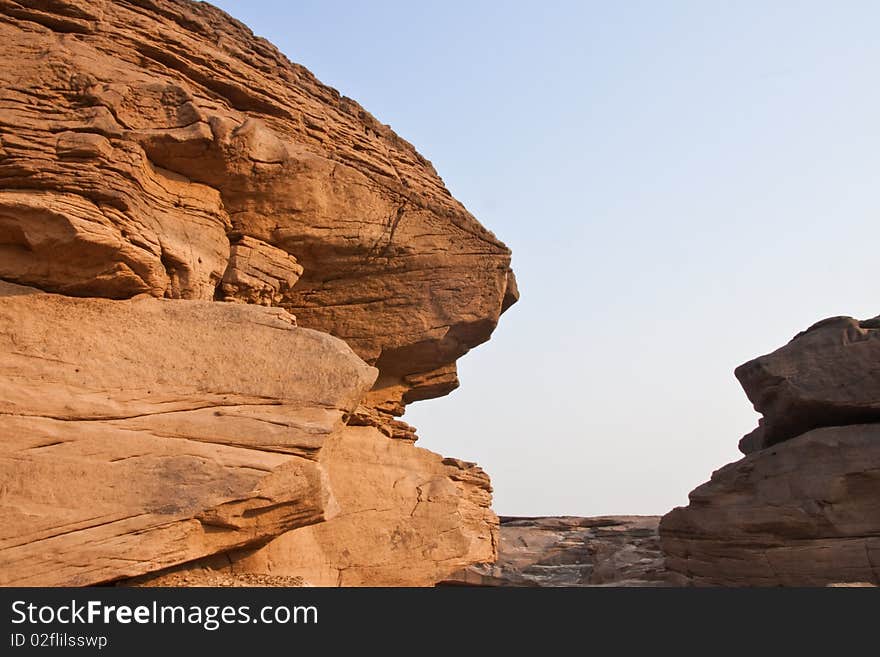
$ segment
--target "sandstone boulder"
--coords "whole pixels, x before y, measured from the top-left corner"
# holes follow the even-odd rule
[[[230,235],[230,258],[218,291],[219,300],[270,306],[276,306],[295,284],[301,275],[303,270],[294,257],[282,250],[250,237]]]
[[[768,447],[818,427],[844,425],[880,421],[880,335],[880,323],[877,319],[860,321],[847,317],[836,317],[821,321],[796,336],[790,343],[768,355],[749,361],[736,369],[735,373],[756,410],[764,415],[758,428],[744,437],[740,444],[741,451],[746,454]]]
[[[343,421],[375,379],[375,371],[360,360],[342,340],[297,326],[284,310],[206,302],[162,301],[143,296],[124,302],[27,293],[21,287],[2,286],[18,294],[0,296],[0,520],[0,584],[92,584],[134,575],[270,538],[289,529],[323,520],[335,511],[325,472],[315,459],[323,443],[344,427]]]
[[[847,317],[835,317],[818,322],[778,350],[742,365],[735,372],[756,409],[764,415],[758,428],[739,442],[747,457],[715,471],[710,481],[691,492],[688,506],[672,510],[661,521],[660,532],[668,568],[698,585],[811,586],[843,582],[880,582],[880,474],[880,323],[877,319],[860,321]]]

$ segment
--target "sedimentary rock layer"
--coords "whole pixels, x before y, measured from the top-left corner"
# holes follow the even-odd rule
[[[315,459],[322,443],[344,427],[343,421],[375,379],[375,371],[360,360],[342,340],[297,326],[285,310],[207,302],[164,301],[142,296],[127,302],[61,297],[3,284],[0,305],[0,479],[0,584],[89,584],[134,575],[268,538],[295,527],[321,521],[335,510],[324,472]]]
[[[502,517],[497,562],[474,565],[455,573],[443,583],[453,585],[569,587],[592,586],[657,586],[672,585],[679,580],[666,571],[657,533],[658,516],[580,517],[563,516],[526,518]]]
[[[691,492],[689,506],[673,510],[662,519],[661,530],[669,568],[686,576],[695,584],[773,586],[815,586],[838,582],[880,582],[880,424],[818,428],[798,437],[753,454],[714,473],[710,481]]]
[[[0,584],[89,584],[140,576],[272,541],[261,554],[284,554],[290,567],[320,567],[333,574],[326,583],[385,584],[407,559],[412,572],[394,581],[423,584],[495,553],[488,478],[478,468],[413,448],[414,428],[396,419],[408,402],[446,394],[458,384],[455,360],[491,335],[500,315],[518,296],[508,249],[453,199],[430,164],[393,131],[215,7],[186,0],[0,0],[0,340]],[[341,508],[339,523],[308,536],[313,553],[294,562],[284,550],[286,532],[328,519]],[[236,571],[236,581],[260,581],[267,562],[257,553],[247,559],[254,572]],[[344,550],[358,537],[358,552]]]
[[[880,379],[880,323],[875,319],[861,322],[848,317],[836,317],[816,323],[779,350],[740,366],[735,372],[756,409],[764,415],[758,428],[739,443],[748,456],[715,472],[710,481],[691,492],[688,506],[675,509],[661,519],[660,531],[668,568],[687,577],[694,584],[724,585],[799,586],[847,582],[880,583]]]
[[[458,385],[454,360],[489,337],[503,309],[517,298],[508,249],[480,224],[449,193],[428,161],[354,102],[321,83],[238,22],[208,4],[177,0],[69,0],[48,4],[8,0],[0,4],[0,37],[6,45],[0,59],[0,278],[64,294],[124,299],[142,293],[180,299],[234,299],[287,307],[304,325],[341,337],[380,372],[376,390],[364,406],[364,415],[383,428],[389,415],[401,414],[405,402],[443,395]],[[240,270],[245,248],[252,270]]]

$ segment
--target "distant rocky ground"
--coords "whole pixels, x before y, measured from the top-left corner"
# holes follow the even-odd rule
[[[657,516],[562,517],[501,517],[500,542],[496,563],[474,565],[456,573],[442,584],[452,585],[565,587],[580,586],[672,586],[679,580],[666,571],[659,543]]]

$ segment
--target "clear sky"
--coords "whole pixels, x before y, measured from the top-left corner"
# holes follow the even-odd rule
[[[780,346],[817,319],[840,314],[869,317],[880,313],[878,264],[880,189],[880,2],[736,1],[569,2],[216,0],[217,4],[393,128],[431,160],[454,196],[511,247],[522,298],[503,318],[493,338],[458,362],[462,387],[448,397],[411,405],[404,419],[419,427],[422,447],[480,463],[493,477],[496,511],[508,515],[660,514],[687,501],[687,493],[720,466],[738,458],[737,442],[758,420],[732,373],[736,365]]]

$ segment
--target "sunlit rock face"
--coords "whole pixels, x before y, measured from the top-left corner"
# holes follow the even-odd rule
[[[444,395],[458,386],[455,360],[490,337],[502,312],[518,298],[508,250],[451,196],[429,162],[387,127],[213,6],[181,0],[21,2],[0,5],[0,36],[6,45],[0,60],[0,268],[9,334],[0,357],[1,385],[17,393],[7,398],[0,426],[6,467],[16,495],[0,497],[0,511],[13,520],[0,537],[0,567],[12,580],[37,584],[92,583],[145,574],[206,556],[260,544],[289,530],[345,514],[346,483],[332,484],[334,466],[322,449],[342,434],[398,441],[380,450],[395,459],[413,449],[414,429],[397,419],[408,402]],[[457,567],[494,549],[485,475],[456,479],[420,452],[411,452],[414,481],[448,478],[475,520],[461,519],[462,546],[424,559]],[[57,496],[43,480],[88,473],[52,516]],[[199,481],[185,505],[164,504],[160,492],[191,484]],[[442,513],[414,529],[430,542],[431,532],[452,532]],[[65,570],[57,565],[72,544],[88,546],[70,562],[95,565]],[[100,488],[108,503],[87,519],[91,488]],[[71,312],[64,336],[46,333],[66,309]],[[427,565],[413,583],[429,583],[444,568]],[[22,351],[21,342],[30,330],[48,337]],[[238,521],[225,518],[230,505],[241,505]],[[222,395],[240,401],[231,412]],[[142,548],[129,563],[120,556]],[[383,583],[365,576],[351,583]],[[25,449],[27,466],[14,456]]]
[[[0,476],[3,482],[0,584],[31,585],[87,584],[140,574],[226,549],[268,539],[279,533],[326,519],[337,510],[324,470],[316,461],[324,442],[345,428],[343,421],[375,379],[375,371],[355,355],[342,340],[297,326],[284,310],[197,301],[172,301],[140,297],[125,302],[34,293],[0,297]]]
[[[333,519],[283,534],[258,549],[235,550],[190,564],[183,570],[187,577],[204,582],[219,574],[227,576],[298,577],[315,586],[418,586],[445,581],[453,572],[474,563],[496,559],[497,520],[490,507],[491,493],[488,476],[475,464],[442,457],[430,451],[414,447],[408,441],[390,440],[374,427],[349,427],[325,440],[319,461],[326,467],[329,483],[340,509]],[[174,569],[147,580],[151,585],[175,581],[181,577],[183,569]]]

